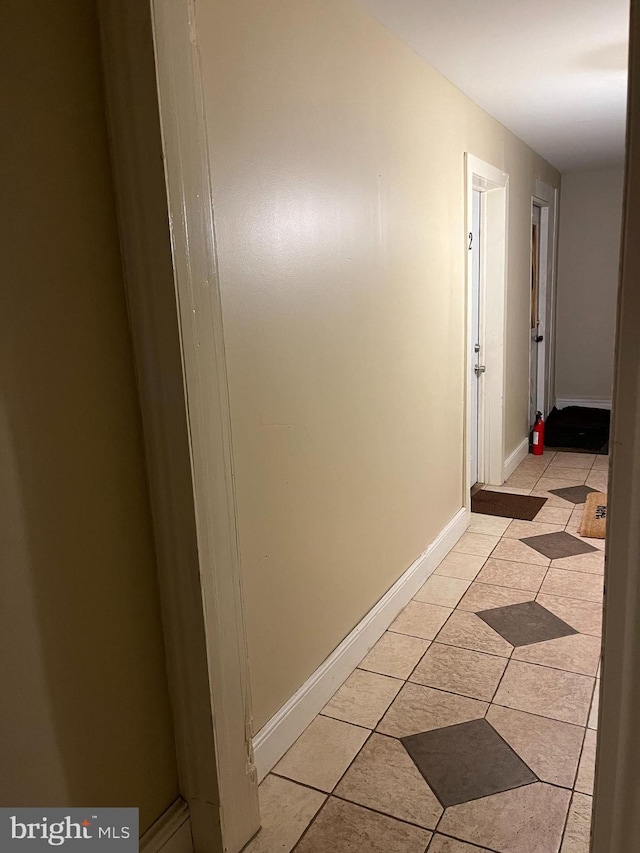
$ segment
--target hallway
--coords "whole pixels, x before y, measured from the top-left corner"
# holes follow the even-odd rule
[[[608,456],[546,452],[543,457],[528,456],[500,490],[548,498],[533,522],[472,514],[468,531],[318,716],[260,786],[263,832],[246,848],[251,853],[358,853],[478,853],[588,853],[595,753],[605,541],[577,536],[583,507],[548,491],[583,485],[606,491]],[[591,547],[588,552],[552,559],[544,542],[526,544],[523,539],[565,531]]]

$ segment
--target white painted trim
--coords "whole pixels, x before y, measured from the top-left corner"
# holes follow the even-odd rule
[[[125,277],[139,386],[155,536],[170,694],[173,712],[180,794],[188,802],[194,846],[201,853],[238,853],[260,827],[256,778],[251,751],[251,711],[236,520],[226,368],[210,189],[207,136],[202,96],[194,0],[98,0],[112,152]]]
[[[140,853],[193,853],[194,849],[188,805],[183,799],[179,798],[164,812],[144,834],[140,840]]]
[[[474,343],[471,326],[471,305],[473,285],[472,265],[468,245],[468,234],[472,229],[473,189],[482,192],[480,316],[480,345],[486,370],[481,379],[479,400],[478,457],[479,480],[489,485],[501,485],[504,481],[504,430],[506,299],[507,282],[508,174],[466,152],[465,159],[466,193],[465,215],[466,318],[465,377],[465,436],[464,445],[465,497],[466,507],[470,506],[471,475],[470,471],[471,403],[472,384],[469,374],[472,347]]]
[[[469,518],[468,510],[463,507],[455,515],[426,550],[407,570],[334,651],[275,715],[265,725],[255,736],[253,741],[255,761],[260,781],[268,773],[311,722],[386,630],[401,610],[412,598],[467,529]]]
[[[563,409],[570,406],[577,406],[581,407],[606,409],[611,410],[612,406],[612,399],[588,398],[558,398],[555,404],[557,409]]]
[[[208,137],[203,94],[195,0],[151,0],[160,114],[172,243],[190,439],[200,573],[219,784],[219,809],[224,851],[238,853],[260,828],[257,782],[251,747],[251,704],[238,537],[227,372],[211,192]]]
[[[505,458],[504,465],[504,475],[505,481],[516,470],[519,465],[527,456],[529,452],[529,442],[528,438],[525,438],[508,457]]]

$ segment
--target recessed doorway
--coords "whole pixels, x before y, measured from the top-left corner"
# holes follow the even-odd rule
[[[529,382],[529,427],[533,427],[537,410],[546,417],[554,404],[553,369],[555,304],[556,200],[557,190],[540,181],[536,181],[536,192],[531,201],[531,288]]]

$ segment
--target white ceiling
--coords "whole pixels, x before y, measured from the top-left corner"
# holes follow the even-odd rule
[[[363,6],[462,91],[563,172],[623,165],[624,149],[629,0],[360,0]]]

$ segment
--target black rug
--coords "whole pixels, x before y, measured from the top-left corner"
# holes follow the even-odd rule
[[[546,498],[486,490],[482,489],[471,496],[471,512],[515,519],[532,521],[547,500]]]
[[[610,410],[572,406],[558,410],[555,406],[547,418],[545,426],[545,446],[552,449],[604,454],[608,453],[610,421]]]

